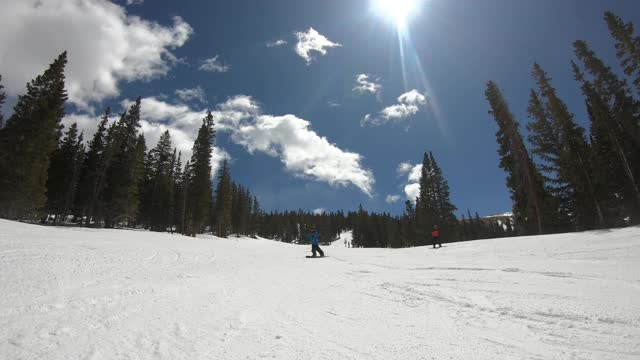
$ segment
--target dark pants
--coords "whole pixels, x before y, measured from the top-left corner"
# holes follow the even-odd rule
[[[433,238],[433,248],[435,248],[437,243],[438,247],[442,247],[442,245],[439,239],[439,237],[435,236]]]
[[[313,245],[312,246],[312,251],[314,258],[316,255],[316,251],[319,252],[320,256],[324,256],[324,253],[319,246],[320,245],[315,244]]]

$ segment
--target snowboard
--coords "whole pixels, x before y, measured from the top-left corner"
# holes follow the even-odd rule
[[[305,256],[307,258],[325,258],[329,257],[327,255],[323,256],[314,256],[316,257],[309,255]]]

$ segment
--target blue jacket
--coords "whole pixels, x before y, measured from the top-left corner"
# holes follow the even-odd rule
[[[318,232],[314,232],[314,233],[307,234],[307,238],[309,238],[311,242],[312,245],[318,245],[319,243],[319,239],[320,235]]]

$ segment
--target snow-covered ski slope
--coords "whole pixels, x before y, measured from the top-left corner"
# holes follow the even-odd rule
[[[640,228],[447,244],[437,251],[426,247],[406,249],[353,249],[333,245],[324,247],[330,258],[307,260],[308,247],[251,239],[193,238],[139,231],[44,227],[0,220],[0,359],[474,359],[640,359]]]

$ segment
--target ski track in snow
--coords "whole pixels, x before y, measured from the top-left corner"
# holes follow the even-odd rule
[[[342,239],[324,248],[330,258],[305,260],[308,247],[244,238],[188,237],[139,231],[48,227],[0,220],[0,359],[526,359],[640,359],[640,227],[616,230],[455,243],[438,250],[425,247],[406,249],[344,249]]]

